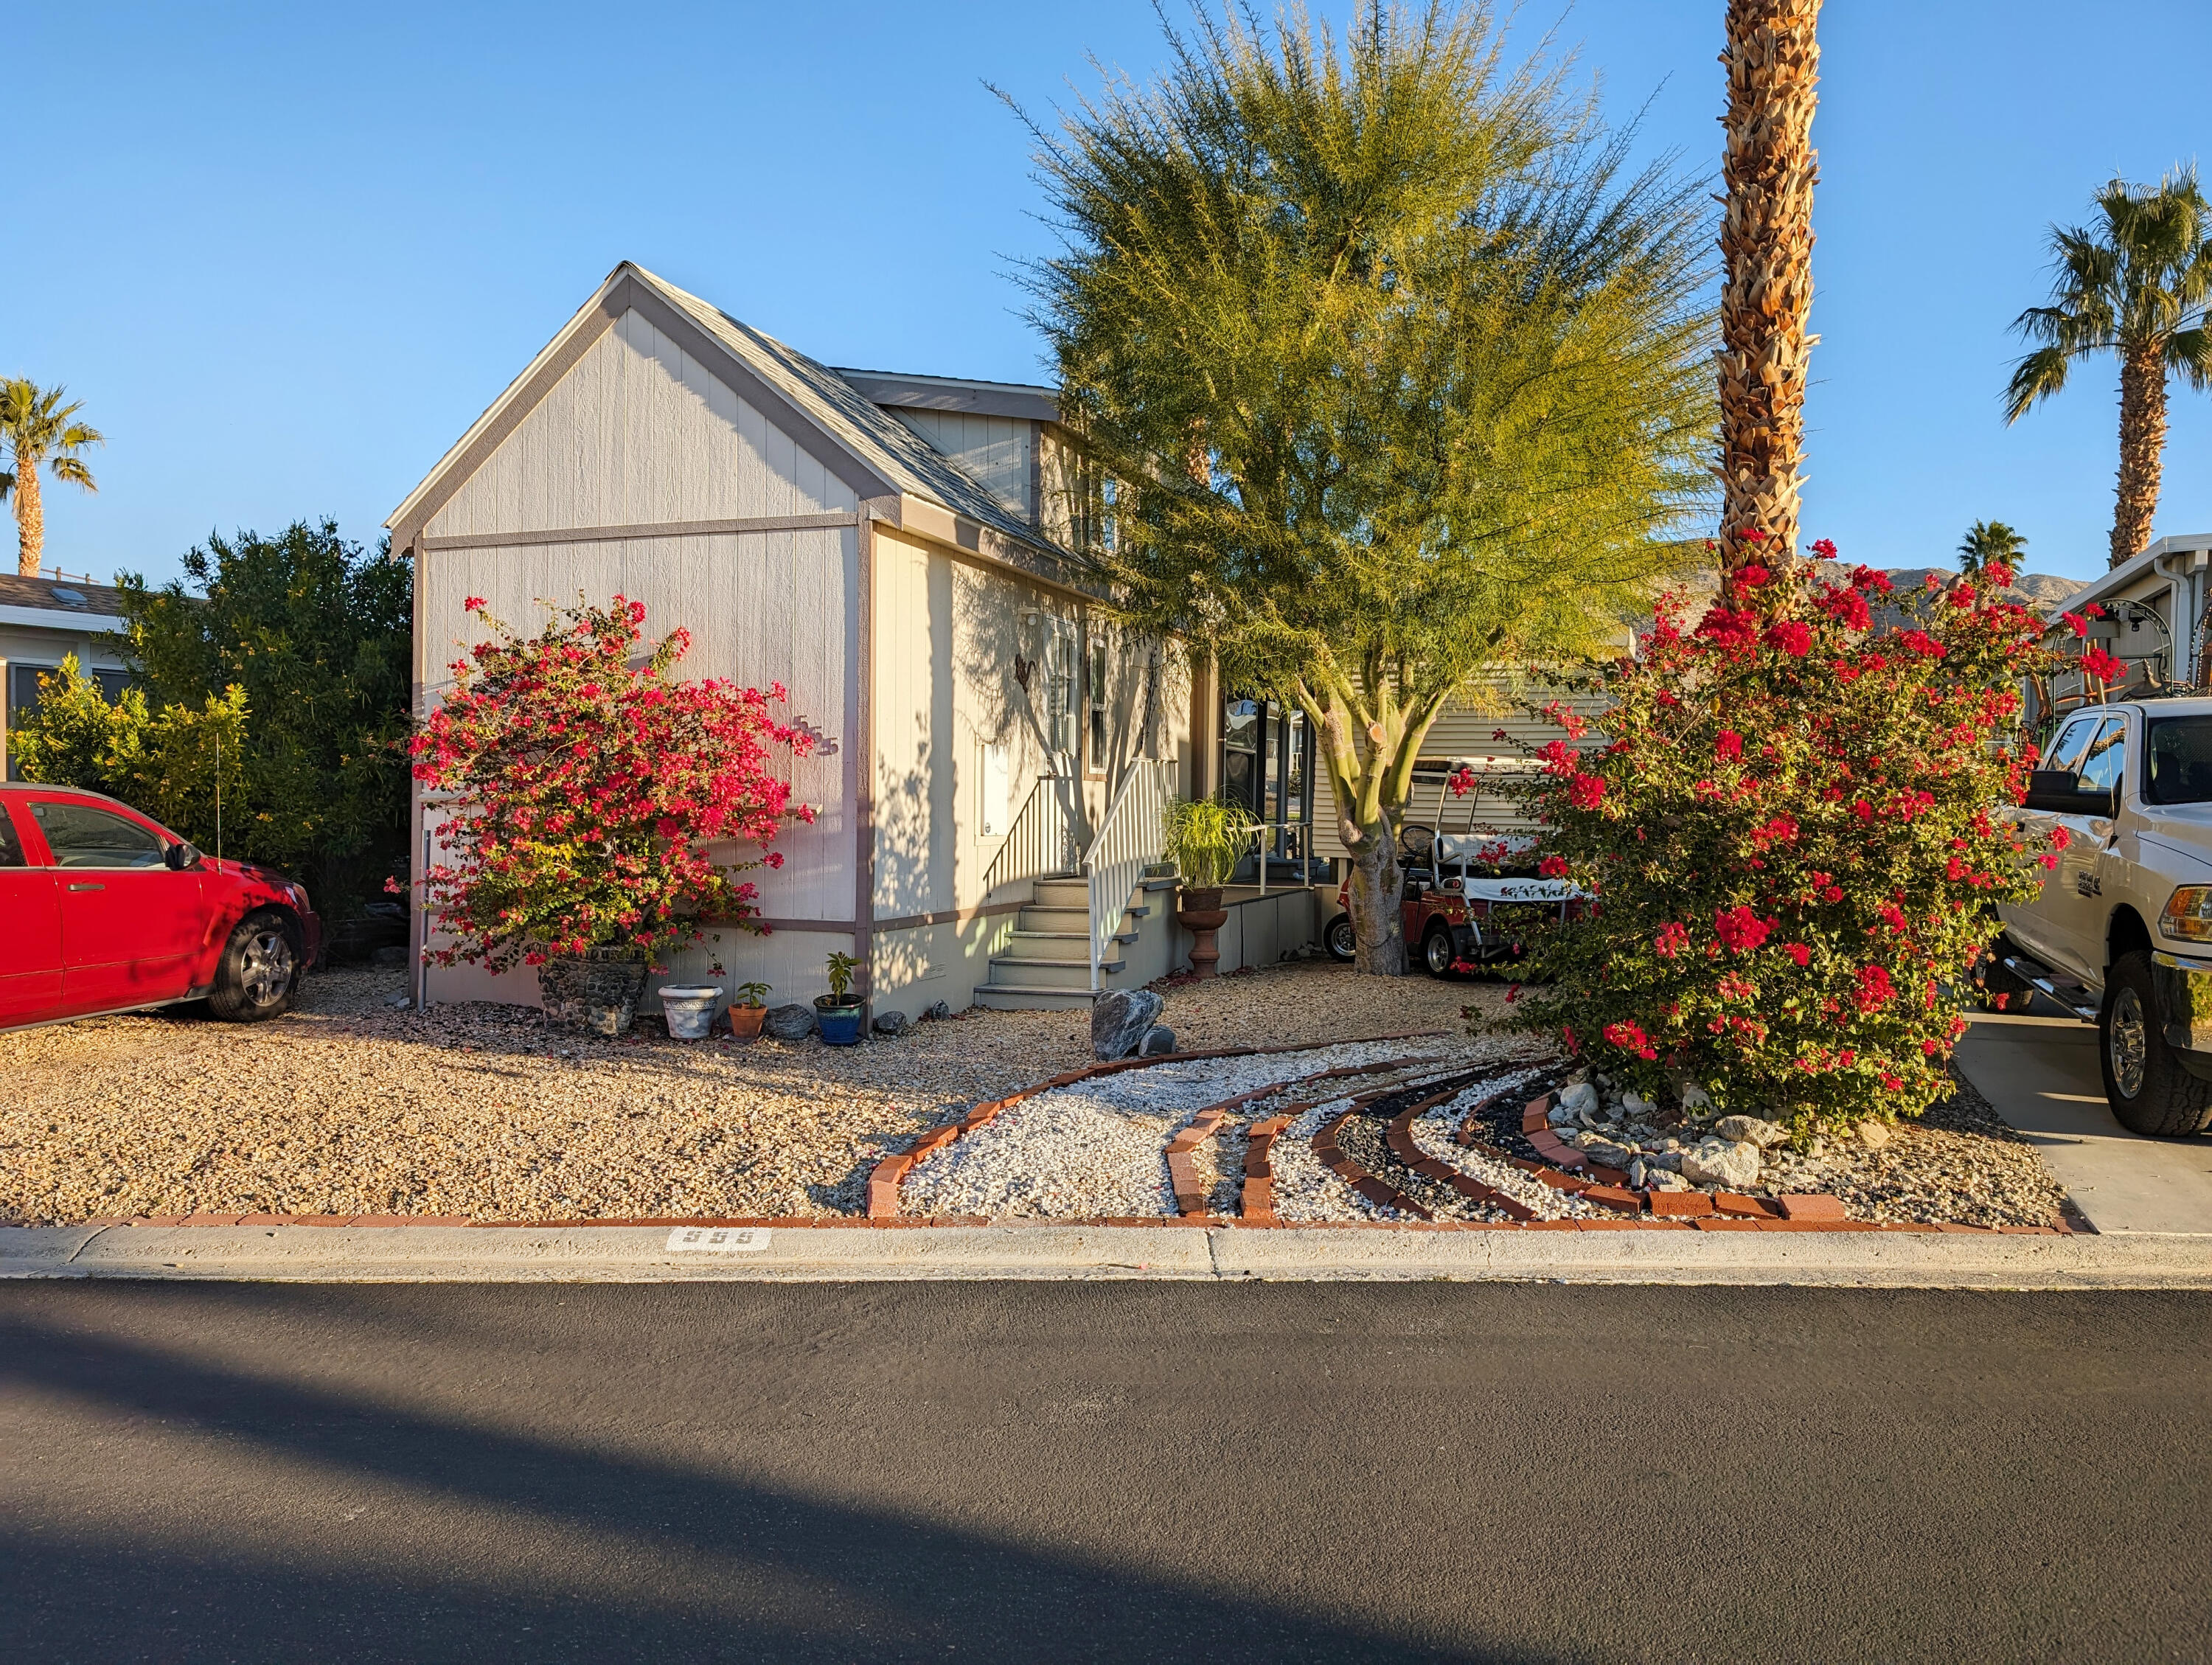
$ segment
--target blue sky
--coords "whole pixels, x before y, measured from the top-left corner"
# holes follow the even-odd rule
[[[619,259],[634,258],[828,362],[1027,380],[1043,374],[1007,268],[1046,246],[1021,131],[981,83],[988,78],[1040,109],[1096,84],[1086,54],[1145,76],[1161,57],[1157,25],[1145,0],[591,6],[441,4],[31,7],[8,28],[14,123],[0,276],[0,371],[66,383],[111,441],[94,459],[101,492],[49,491],[49,562],[102,576],[125,567],[161,578],[207,532],[333,514],[348,535],[373,542],[384,517]],[[2102,569],[2116,447],[2113,374],[2095,364],[2063,398],[2008,431],[1996,412],[2018,310],[2044,298],[2046,223],[2079,217],[2105,178],[2148,179],[2197,154],[2203,0],[1836,0],[1825,16],[1815,356],[1807,529],[1880,566],[1943,561],[1970,520],[2002,517],[2029,534],[2033,568],[2087,577]],[[1720,0],[1582,0],[1570,9],[1528,5],[1516,26],[1532,50],[1552,24],[1618,116],[1644,109],[1644,140],[1705,173],[1718,161]],[[2160,532],[2212,528],[2212,397],[2178,390]]]

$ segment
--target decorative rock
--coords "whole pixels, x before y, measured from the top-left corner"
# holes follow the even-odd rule
[[[1646,1188],[1650,1173],[1642,1156],[1638,1156],[1630,1163],[1627,1171],[1631,1188],[1642,1189]]]
[[[1694,1082],[1686,1081],[1680,1086],[1679,1094],[1681,1106],[1686,1114],[1695,1115],[1710,1109],[1711,1102],[1709,1095],[1702,1086]]]
[[[411,1007],[414,1003],[411,996],[401,991],[387,996],[384,1003],[386,1007],[397,1009]]]
[[[1715,1185],[1737,1191],[1746,1190],[1757,1183],[1761,1166],[1759,1145],[1748,1141],[1735,1141],[1710,1136],[1682,1157],[1681,1170],[1684,1177],[1700,1186]]]
[[[1663,1168],[1648,1168],[1646,1172],[1647,1188],[1662,1191],[1686,1191],[1693,1188],[1678,1175]]]
[[[920,1020],[942,1020],[949,1018],[952,1014],[948,1002],[940,1000],[929,1006],[920,1014]]]
[[[1573,1083],[1565,1088],[1559,1096],[1559,1107],[1571,1115],[1587,1110],[1595,1111],[1599,1106],[1599,1093],[1587,1079]]]
[[[1647,1166],[1671,1173],[1680,1174],[1683,1160],[1683,1153],[1678,1150],[1661,1149],[1646,1152],[1645,1158]]]
[[[1633,1151],[1600,1137],[1591,1135],[1580,1141],[1581,1149],[1594,1162],[1618,1170],[1626,1170],[1637,1158]]]
[[[1152,1030],[1164,1006],[1164,998],[1154,990],[1115,990],[1103,995],[1094,1006],[1090,1036],[1094,1055],[1102,1061],[1111,1061],[1133,1055]]]
[[[1722,1138],[1739,1141],[1747,1140],[1765,1150],[1784,1144],[1790,1136],[1785,1129],[1771,1122],[1751,1115],[1732,1115],[1719,1119],[1714,1125],[1715,1133]]]
[[[1547,1114],[1547,1121],[1552,1127],[1577,1126],[1578,1112],[1562,1104],[1555,1104]]]
[[[1176,1042],[1175,1032],[1165,1025],[1156,1025],[1146,1031],[1137,1054],[1145,1057],[1163,1056],[1175,1053]]]
[[[903,1013],[890,1010],[875,1018],[872,1026],[876,1032],[883,1036],[895,1037],[905,1034],[908,1027],[908,1021]]]
[[[772,1007],[763,1022],[763,1031],[774,1038],[787,1041],[802,1040],[816,1030],[817,1024],[816,1014],[811,1006],[795,1003]]]
[[[1627,1116],[1633,1120],[1642,1120],[1652,1113],[1655,1107],[1640,1095],[1632,1090],[1622,1095],[1621,1108]]]
[[[1870,1118],[1859,1122],[1854,1131],[1860,1142],[1869,1151],[1881,1150],[1892,1141],[1893,1131],[1888,1124],[1877,1119]]]

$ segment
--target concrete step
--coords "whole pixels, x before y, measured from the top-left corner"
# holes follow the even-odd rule
[[[974,1003],[987,1008],[1002,1010],[1085,1010],[1092,1005],[1094,997],[1087,987],[1081,989],[1015,985],[983,985],[975,988]]]
[[[1079,964],[1088,964],[1090,941],[1088,933],[1042,933],[1017,930],[1010,934],[1006,957],[1054,961],[1071,960]]]
[[[1087,912],[1089,905],[1089,886],[1086,879],[1040,879],[1035,882],[1034,893],[1036,902],[1041,906],[1077,908]]]
[[[1079,987],[1087,991],[1091,984],[1091,967],[1085,959],[1067,960],[1014,956],[994,956],[990,962],[990,984],[1000,986],[1011,985],[1054,987]]]
[[[1088,937],[1089,916],[1086,908],[1067,908],[1054,907],[1025,907],[1017,915],[1017,931],[1042,934],[1075,933]]]

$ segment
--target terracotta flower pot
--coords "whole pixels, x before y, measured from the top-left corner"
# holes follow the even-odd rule
[[[732,1038],[742,1041],[749,1041],[757,1038],[767,1014],[766,1006],[738,1006],[726,1007],[726,1015]]]
[[[552,957],[538,967],[538,977],[543,1008],[551,1020],[582,1027],[601,1036],[613,1037],[629,1032],[650,969],[648,963],[623,949],[592,949],[581,957]]]
[[[1181,904],[1176,915],[1179,924],[1192,933],[1194,939],[1189,958],[1193,975],[1202,978],[1216,975],[1219,954],[1215,934],[1229,916],[1222,905],[1224,892],[1221,887],[1184,887],[1181,892]]]

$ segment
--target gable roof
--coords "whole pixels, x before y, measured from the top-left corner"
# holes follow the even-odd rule
[[[736,371],[741,393],[762,390],[842,456],[842,476],[860,471],[871,485],[860,495],[909,495],[927,501],[1036,551],[1069,561],[1073,556],[1001,503],[991,491],[835,371],[627,260],[435,466],[385,524],[397,531],[405,523],[426,520],[547,392],[574,361],[571,343],[590,339],[633,306],[651,314],[674,313]]]

